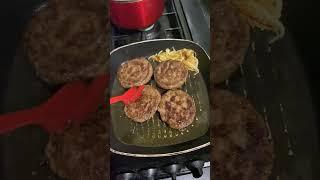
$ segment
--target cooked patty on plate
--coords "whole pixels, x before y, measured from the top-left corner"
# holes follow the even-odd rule
[[[166,122],[171,128],[178,129],[182,129],[190,125],[194,120],[196,113],[196,108],[195,103],[193,99],[190,95],[185,92],[181,90],[170,90],[162,96],[161,101],[159,105],[158,112],[159,110],[162,121]]]
[[[272,169],[274,156],[272,139],[268,137],[268,132],[263,118],[248,101],[244,98],[224,90],[215,90],[212,92],[213,112],[211,134],[213,140],[213,144],[211,153],[211,157],[213,161],[213,179],[233,180],[237,179],[242,180],[268,180],[270,174]]]
[[[87,122],[78,126],[74,126],[67,130],[61,135],[51,135],[46,149],[46,153],[49,160],[49,165],[54,172],[61,177],[70,180],[79,180],[83,179],[88,180],[105,180],[109,175],[109,167],[107,163],[109,160],[109,152],[107,148],[109,137],[108,133],[109,113],[107,110],[99,110],[98,112],[93,114]]]
[[[150,81],[153,74],[153,70],[152,66],[149,61],[144,58],[136,58],[122,63],[118,70],[117,75],[119,81],[121,85],[125,88],[129,88],[135,86],[140,86],[146,84]]]
[[[59,84],[68,82],[73,80],[84,79],[90,79],[98,74],[106,71],[107,67],[108,49],[107,28],[108,24],[106,3],[102,0],[51,0],[37,11],[32,18],[28,26],[24,36],[24,50],[27,58],[34,67],[38,76],[49,84]]]
[[[230,6],[227,2],[223,1],[219,1],[217,2],[213,2],[212,5],[211,24],[214,26],[211,28],[212,54],[213,63],[211,63],[211,78],[215,84],[220,83],[228,79],[239,67],[243,63],[246,52],[249,45],[250,37],[250,28],[248,24],[235,9]]]
[[[186,82],[188,75],[188,71],[187,69],[182,62],[178,61],[164,61],[166,62],[162,62],[155,68],[155,72],[154,74],[155,80],[158,85],[159,86],[164,89],[174,89],[179,88]]]
[[[149,85],[145,85],[144,89],[142,92],[142,96],[140,97],[134,102],[130,104],[125,106],[124,110],[126,115],[134,121],[139,122],[143,122],[147,120],[152,118],[156,112],[159,104],[160,103],[161,95],[157,89]]]

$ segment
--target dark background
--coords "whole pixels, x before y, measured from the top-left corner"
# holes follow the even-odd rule
[[[13,0],[7,1],[1,0],[0,11],[0,20],[1,24],[0,33],[1,47],[0,52],[0,95],[3,92],[6,87],[8,77],[8,73],[11,67],[12,61],[16,53],[17,48],[20,44],[22,35],[29,18],[32,14],[32,10],[39,4],[45,0],[29,0],[25,1]],[[0,113],[3,112],[3,108],[1,104],[3,98],[0,96]]]
[[[283,18],[288,31],[293,37],[301,59],[308,77],[308,81],[310,82],[312,96],[315,104],[315,109],[317,114],[319,115],[320,109],[320,89],[319,76],[320,58],[319,39],[320,27],[319,29],[320,16],[319,1],[313,0],[302,0],[304,1],[296,0],[293,0],[286,2],[285,7],[286,8],[284,18]],[[320,123],[318,119],[318,126]]]
[[[283,19],[288,31],[293,38],[302,62],[308,77],[307,81],[309,82],[315,110],[319,118],[320,106],[320,88],[319,75],[320,59],[319,34],[320,30],[318,22],[319,22],[320,12],[318,0],[285,0],[285,13]],[[32,9],[43,0],[11,0],[6,1],[2,0],[0,7],[0,18],[1,22],[0,29],[0,95],[3,92],[6,87],[8,76],[8,72],[10,68],[11,62],[14,57],[27,21],[31,15]],[[1,102],[2,102],[2,97],[0,96],[0,113],[4,112]],[[0,174],[3,173],[2,163],[0,163]],[[320,123],[319,119],[317,119],[318,126],[319,128]],[[0,155],[2,150],[0,147]]]

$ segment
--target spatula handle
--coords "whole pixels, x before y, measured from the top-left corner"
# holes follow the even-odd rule
[[[41,114],[38,108],[31,108],[33,109],[23,110],[6,114],[0,116],[0,134],[8,133],[8,132],[12,131],[17,128],[24,127],[22,126],[33,124],[37,124],[39,121],[43,116],[42,112]]]
[[[123,96],[116,96],[111,98],[110,99],[110,104],[113,104],[118,102],[123,101]]]

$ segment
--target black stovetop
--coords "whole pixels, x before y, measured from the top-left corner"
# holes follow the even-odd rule
[[[206,9],[208,6],[208,1],[200,0],[187,1],[181,0],[166,0],[166,7],[160,19],[151,27],[143,31],[134,31],[122,30],[112,25],[112,38],[111,45],[112,49],[128,44],[140,41],[152,39],[163,39],[167,38],[180,39],[186,39],[191,40],[201,45],[209,54],[210,44],[210,26],[209,21],[210,15],[208,9]],[[210,151],[210,147],[206,147],[206,148],[193,152],[187,154],[170,157],[154,158],[143,158],[127,157],[115,154],[111,154],[111,179],[142,179],[140,175],[145,173],[148,174],[157,173],[157,179],[168,178],[172,177],[164,170],[171,165],[171,169],[181,169],[177,175],[181,179],[185,179],[189,176],[182,176],[188,174],[192,177],[191,173],[199,174],[198,170],[194,170],[190,171],[190,164],[204,163],[204,174],[201,178],[210,177]]]

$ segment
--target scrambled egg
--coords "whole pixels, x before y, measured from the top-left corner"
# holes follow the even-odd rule
[[[186,67],[188,70],[193,71],[197,73],[199,73],[198,65],[199,63],[198,59],[197,59],[195,51],[192,51],[194,50],[183,48],[185,49],[175,50],[173,47],[172,50],[168,49],[167,49],[164,51],[160,51],[159,53],[149,57],[149,58],[153,60],[153,61],[162,62],[170,60],[174,60],[182,62]]]

